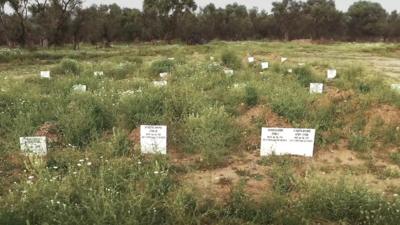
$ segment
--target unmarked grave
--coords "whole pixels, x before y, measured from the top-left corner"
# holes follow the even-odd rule
[[[36,155],[43,156],[47,154],[47,150],[46,137],[20,137],[20,147],[22,152],[27,155],[32,154]]]
[[[324,85],[321,83],[310,83],[310,93],[323,93],[323,91]]]
[[[308,129],[286,128],[262,128],[261,141],[261,156],[268,156],[273,154],[278,155],[295,155],[302,156],[311,157],[313,156],[315,136],[315,129]]]
[[[262,62],[261,65],[261,69],[264,70],[269,68],[269,63],[267,62]]]
[[[327,72],[327,77],[328,79],[332,79],[336,78],[337,74],[337,73],[336,69],[328,69]]]
[[[148,154],[167,154],[167,126],[160,126],[142,125],[140,128],[140,135],[141,153]]]
[[[40,75],[41,78],[50,79],[50,71],[42,71],[41,70]]]

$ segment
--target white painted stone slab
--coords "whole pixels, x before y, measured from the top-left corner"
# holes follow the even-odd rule
[[[164,73],[160,73],[159,76],[164,79],[167,78],[168,74],[167,72],[162,72]]]
[[[391,87],[392,90],[400,92],[400,84],[392,84]]]
[[[261,156],[268,156],[273,154],[278,155],[293,155],[309,157],[313,156],[315,136],[315,129],[308,129],[286,128],[262,128],[261,141]]]
[[[99,77],[104,75],[104,72],[102,71],[94,71],[94,75],[95,77]]]
[[[157,87],[162,87],[167,86],[168,82],[167,84],[167,81],[153,81],[153,85]]]
[[[230,69],[225,69],[224,72],[226,75],[232,76],[234,73],[234,71]]]
[[[327,72],[327,77],[328,79],[332,79],[336,78],[337,74],[337,73],[336,69],[328,69]]]
[[[25,154],[29,155],[31,154],[36,155],[43,156],[47,154],[47,150],[46,137],[20,137],[20,145],[21,151]]]
[[[87,91],[87,87],[86,85],[78,84],[77,85],[73,85],[72,90],[75,92],[85,92]]]
[[[248,57],[248,62],[250,63],[254,63],[255,62],[255,58],[253,57]]]
[[[289,58],[281,57],[281,63],[283,63],[287,61],[288,59]]]
[[[267,62],[262,62],[261,65],[261,69],[264,70],[269,68],[269,63]]]
[[[140,135],[141,153],[146,154],[167,154],[167,126],[158,126],[146,125],[142,125],[140,128]]]
[[[50,76],[50,71],[41,71],[40,74],[41,79],[42,78],[48,79],[52,78]]]
[[[321,83],[310,83],[310,93],[319,93],[319,94],[323,93],[323,91],[324,85]]]

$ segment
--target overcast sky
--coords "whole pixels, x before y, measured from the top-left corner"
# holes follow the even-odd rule
[[[202,7],[212,2],[219,7],[223,7],[228,4],[236,2],[240,4],[245,4],[248,8],[257,7],[261,10],[262,9],[270,10],[272,1],[273,2],[278,0],[216,0],[212,1],[206,0],[195,0],[198,6]],[[92,4],[109,4],[116,3],[121,6],[126,7],[142,9],[142,0],[84,0],[84,5],[89,6]],[[390,12],[394,10],[400,11],[400,0],[374,0],[374,2],[379,2],[386,10]],[[346,11],[350,5],[359,0],[336,0],[336,5],[339,10]]]

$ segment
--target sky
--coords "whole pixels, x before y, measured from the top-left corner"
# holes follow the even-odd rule
[[[212,1],[206,0],[195,0],[199,7],[203,7],[208,4],[212,2],[218,7],[223,7],[228,4],[236,2],[240,4],[243,4],[247,6],[247,8],[257,7],[261,10],[264,9],[269,11],[273,2],[278,0],[216,0]],[[136,8],[141,9],[143,0],[84,0],[84,5],[89,6],[93,4],[109,4],[116,3],[121,6],[124,7]],[[381,4],[386,10],[390,12],[394,10],[400,11],[400,0],[373,0],[373,2],[377,2]],[[336,0],[336,6],[339,10],[343,11],[347,11],[347,10],[350,5],[359,0]]]

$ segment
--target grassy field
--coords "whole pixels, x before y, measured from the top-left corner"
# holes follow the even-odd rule
[[[304,42],[215,42],[200,46],[139,44],[135,45],[117,45],[109,49],[97,49],[85,45],[78,52],[66,49],[32,51],[0,49],[0,224],[141,224],[201,225],[205,224],[236,225],[276,224],[280,225],[319,224],[333,225],[354,224],[379,224],[398,225],[400,218],[400,109],[400,93],[390,88],[391,83],[400,83],[400,45],[377,43],[350,43],[316,44]],[[314,158],[284,156],[259,157],[261,127],[313,128],[317,130]],[[168,125],[168,155],[140,155],[139,128],[142,124]],[[20,151],[19,136],[46,136],[48,140],[48,154],[45,158],[26,157]],[[325,86],[324,94],[309,94],[309,83],[322,82]],[[152,81],[160,81],[160,72],[168,72],[168,86],[156,87]],[[330,68],[336,68],[339,76],[333,80],[326,80],[326,70]],[[87,85],[88,91],[84,93],[73,92],[72,87],[77,84]],[[51,79],[40,79],[39,71],[51,70]],[[261,61],[269,61],[270,68],[262,72],[260,65]],[[249,55],[256,57],[256,63],[250,65],[246,60]],[[234,70],[234,76],[224,74],[226,67]],[[103,71],[105,76],[95,77],[94,71]],[[281,57],[288,57],[288,62],[281,63]]]

